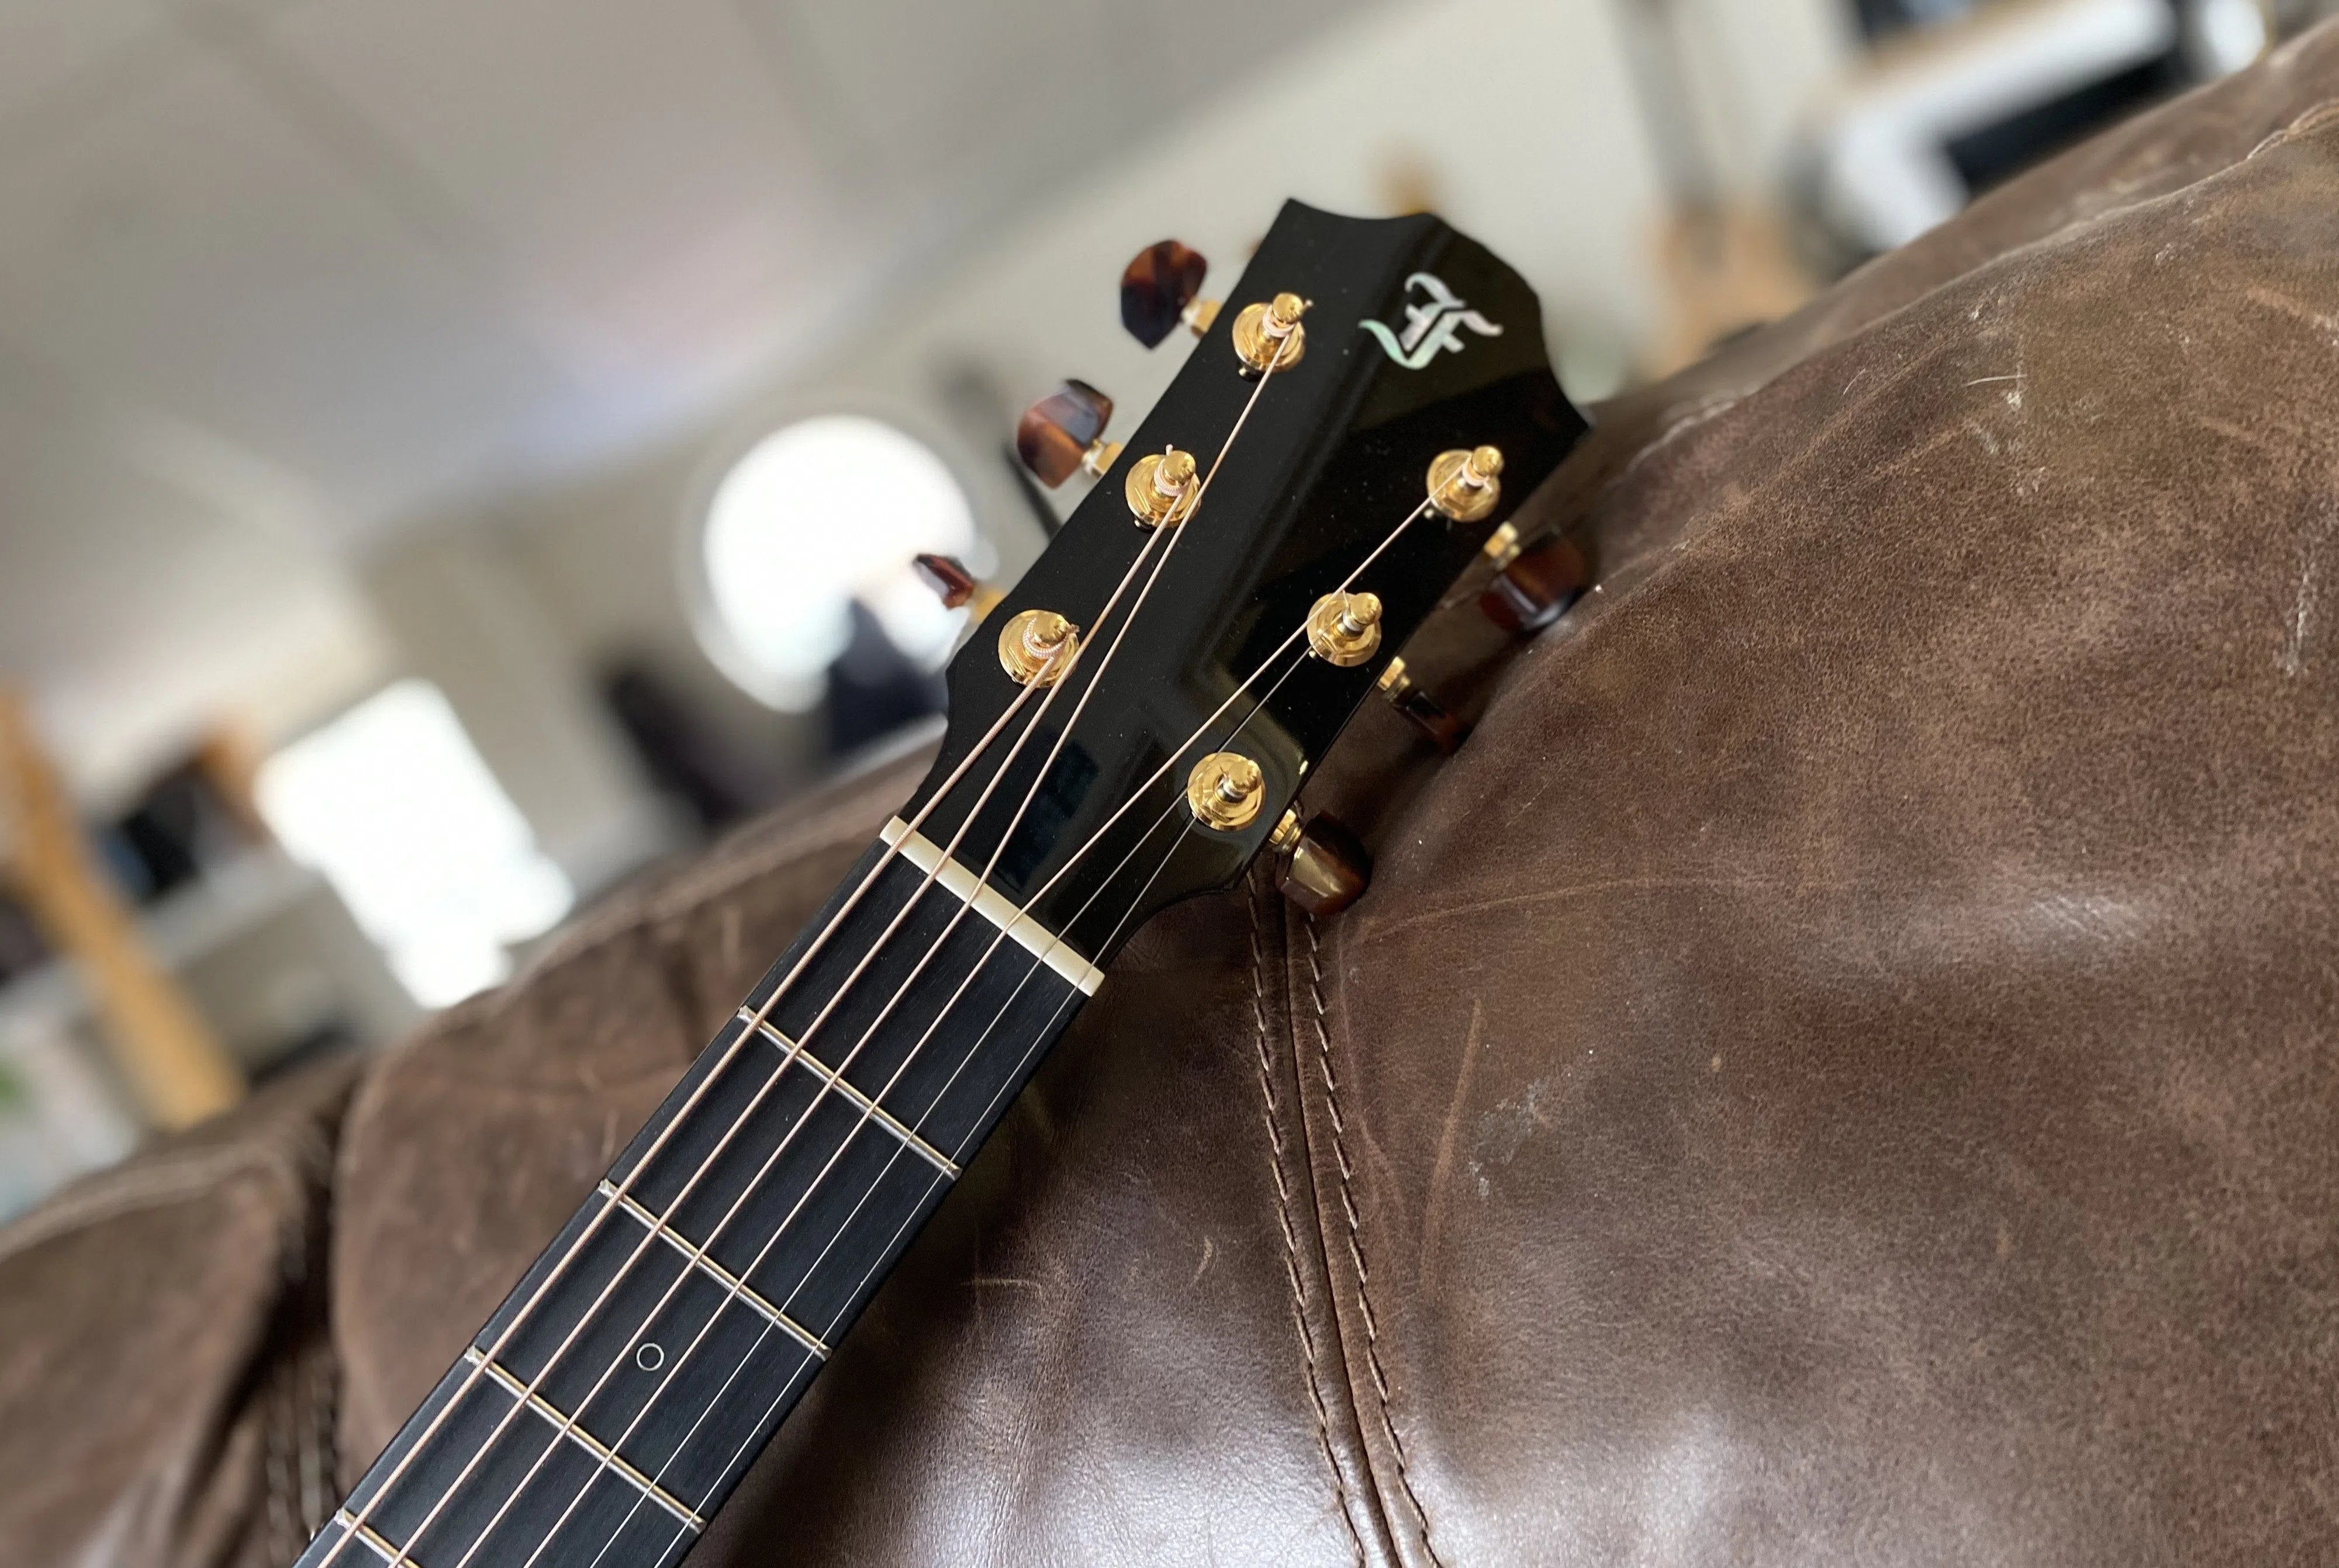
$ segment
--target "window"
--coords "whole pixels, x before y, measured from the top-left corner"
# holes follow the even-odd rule
[[[928,447],[892,424],[861,415],[830,414],[799,420],[762,439],[735,464],[715,489],[698,539],[710,653],[734,679],[773,707],[799,712],[817,705],[826,687],[826,671],[852,636],[851,605],[858,599],[899,649],[923,669],[945,663],[965,617],[963,610],[944,610],[910,565],[922,551],[961,556],[979,571],[986,569],[968,497],[945,463]]]
[[[290,853],[322,873],[419,1003],[442,1007],[503,981],[511,970],[508,945],[545,932],[568,911],[575,894],[566,874],[537,846],[527,822],[481,758],[442,692],[426,681],[412,678],[389,687],[270,758],[256,781],[260,809]]]

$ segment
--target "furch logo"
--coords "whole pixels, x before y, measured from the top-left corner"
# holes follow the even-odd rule
[[[1471,309],[1438,278],[1425,271],[1409,275],[1406,285],[1409,295],[1417,288],[1426,298],[1426,303],[1406,303],[1406,324],[1399,333],[1378,321],[1366,320],[1362,327],[1375,337],[1393,361],[1409,370],[1421,370],[1441,350],[1461,351],[1466,345],[1458,331],[1465,326],[1480,336],[1500,336],[1503,329]]]

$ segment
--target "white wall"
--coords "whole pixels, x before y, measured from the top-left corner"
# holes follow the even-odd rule
[[[1120,269],[1139,246],[1174,234],[1212,258],[1211,290],[1226,289],[1285,196],[1353,213],[1387,212],[1396,171],[1423,171],[1440,212],[1517,266],[1538,287],[1564,365],[1575,343],[1598,380],[1648,331],[1657,306],[1648,291],[1643,242],[1661,197],[1623,67],[1609,0],[1436,0],[1375,12],[1342,33],[1293,46],[1290,59],[1126,160],[1099,169],[1032,217],[932,263],[927,285],[839,341],[820,362],[747,399],[718,425],[590,486],[539,498],[512,511],[513,553],[549,616],[579,649],[647,648],[746,729],[760,726],[733,695],[716,695],[694,644],[674,565],[675,541],[724,465],[759,435],[797,413],[844,407],[891,417],[933,442],[962,474],[1008,573],[1028,560],[1041,540],[997,455],[1020,406],[1071,374],[1102,386],[1120,404],[1114,429],[1125,432],[1167,384],[1182,357],[1175,342],[1150,354],[1120,330],[1114,291]],[[990,407],[973,409],[951,385],[969,370],[997,390]],[[776,718],[761,723],[766,739],[787,733]],[[1242,40],[1200,40],[1196,46],[1241,47]]]
[[[545,633],[583,667],[619,651],[644,653],[741,738],[800,764],[814,754],[813,723],[756,709],[698,653],[676,563],[679,539],[725,466],[757,437],[798,414],[843,407],[892,418],[931,441],[959,471],[1010,576],[1035,553],[1041,539],[999,458],[1017,409],[1068,374],[1093,381],[1118,400],[1115,433],[1126,433],[1176,372],[1182,340],[1149,353],[1119,328],[1114,285],[1138,247],[1174,234],[1212,258],[1211,292],[1226,289],[1285,196],[1349,213],[1387,212],[1399,171],[1426,174],[1438,211],[1515,265],[1540,291],[1561,372],[1581,400],[1605,395],[1654,328],[1662,305],[1653,293],[1650,242],[1666,200],[1623,51],[1617,0],[1432,0],[1377,10],[1329,36],[1293,43],[1288,58],[1130,155],[1094,170],[1029,216],[908,269],[927,281],[840,333],[819,360],[743,399],[719,422],[592,482],[499,508],[500,559],[542,615]],[[1833,0],[1697,0],[1688,20],[1704,52],[1695,68],[1727,121],[1744,147],[1732,182],[1761,184],[1813,84],[1833,70],[1844,40]],[[448,688],[488,756],[534,749],[499,737],[512,705]],[[1199,48],[1248,47],[1250,40],[1196,39]],[[967,372],[993,393],[969,399]],[[530,814],[526,781],[506,780]],[[538,823],[548,845],[564,835]]]

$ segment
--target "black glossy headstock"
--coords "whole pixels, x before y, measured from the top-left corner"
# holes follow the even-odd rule
[[[905,816],[924,804],[1023,690],[1002,667],[997,641],[1008,620],[1028,608],[1055,611],[1083,629],[1085,646],[1051,699],[1031,698],[927,816],[922,833],[939,843],[961,836],[955,857],[1099,965],[1166,903],[1232,882],[1261,846],[1390,660],[1511,511],[1565,455],[1586,429],[1549,371],[1535,296],[1509,267],[1434,216],[1351,220],[1288,202],[1170,387],[1043,554],[967,641],[949,670],[951,718],[941,754]],[[1123,493],[1130,466],[1173,445],[1219,468],[1192,516],[1163,537],[1107,622],[1097,617],[1154,535],[1135,522]],[[1382,637],[1370,657],[1347,667],[1310,656],[1303,625],[1319,597],[1345,586],[1379,597]],[[1243,827],[1227,832],[1198,823],[1186,803],[1189,772],[1204,754],[1230,750],[1257,763],[1264,798]],[[1492,445],[1503,454],[1500,502],[1487,515],[1462,523],[1424,508],[1429,466],[1440,453]],[[1305,355],[1260,380],[1239,358],[1234,335],[1241,311],[1288,291],[1307,300]],[[1031,734],[1002,774],[999,766],[1028,724]],[[966,821],[995,774],[989,800]]]

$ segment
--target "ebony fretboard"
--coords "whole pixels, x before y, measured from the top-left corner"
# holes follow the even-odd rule
[[[301,1568],[404,1561],[427,1568],[649,1568],[679,1559],[786,1414],[1076,1009],[1085,964],[1059,947],[1042,962],[1043,932],[1002,930],[1012,912],[988,892],[942,936],[974,884],[954,864],[916,897],[934,852],[915,838],[895,857],[757,1029],[747,1022],[883,853],[873,845],[826,909],[750,996],[300,1560]],[[879,935],[905,907],[910,915],[888,940]]]

